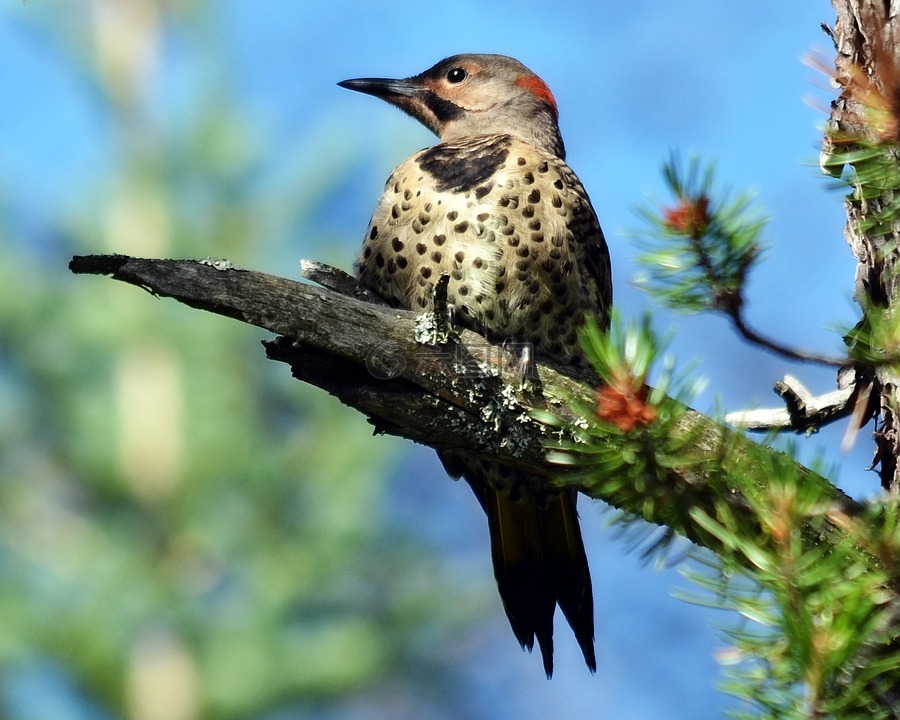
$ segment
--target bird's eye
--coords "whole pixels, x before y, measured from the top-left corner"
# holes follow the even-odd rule
[[[449,83],[454,84],[460,83],[467,78],[468,74],[463,68],[455,67],[448,71],[446,78]]]

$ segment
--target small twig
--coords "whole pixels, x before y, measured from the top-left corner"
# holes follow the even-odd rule
[[[348,273],[338,268],[313,260],[301,259],[301,276],[314,282],[321,286],[345,296],[355,298],[382,305],[387,304],[384,300],[367,288],[361,285],[357,279]]]
[[[848,365],[849,359],[823,355],[795,349],[760,334],[748,325],[743,316],[743,299],[728,305],[722,309],[731,319],[740,335],[750,342],[769,351],[786,358],[803,362],[809,362],[839,368]]]
[[[823,426],[838,419],[851,415],[855,407],[856,384],[852,383],[835,391],[818,396],[814,396],[794,377],[787,375],[784,379],[776,383],[774,390],[785,400],[786,408],[762,409],[735,412],[727,415],[725,421],[731,425],[753,431],[788,431],[811,434]]]

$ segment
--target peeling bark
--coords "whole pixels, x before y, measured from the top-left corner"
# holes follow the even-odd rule
[[[882,144],[895,162],[900,162],[897,140],[900,93],[900,4],[895,0],[833,0],[838,20],[830,32],[837,50],[834,79],[842,91],[833,103],[822,152],[823,168],[853,144],[854,139]],[[867,222],[894,200],[895,190],[887,190],[881,196],[859,199],[849,195],[845,202],[848,220],[843,233],[857,261],[854,296],[863,308],[896,309],[900,290],[900,222],[894,222],[888,227],[873,228]],[[894,493],[900,493],[900,471],[897,460],[900,453],[900,378],[888,364],[866,371],[873,386],[873,412],[876,416],[875,457],[883,487]],[[831,174],[840,171],[832,165]],[[865,316],[861,327],[867,327]],[[877,111],[883,105],[884,112]]]

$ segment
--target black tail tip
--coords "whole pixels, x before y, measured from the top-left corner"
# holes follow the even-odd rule
[[[592,674],[595,674],[597,670],[597,666],[594,648],[592,639],[590,643],[586,644],[581,647],[586,665]]]

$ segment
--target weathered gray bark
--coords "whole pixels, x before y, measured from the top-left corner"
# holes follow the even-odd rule
[[[895,0],[832,0],[838,17],[832,33],[837,53],[835,64],[835,79],[841,88],[840,96],[833,102],[827,137],[823,146],[823,163],[828,163],[853,137],[883,143],[887,140],[885,148],[899,163],[897,137],[883,136],[892,132],[891,128],[873,122],[872,99],[878,97],[887,101],[889,113],[881,120],[896,122],[900,106],[900,4]],[[865,229],[865,220],[876,216],[886,205],[894,200],[894,191],[887,191],[880,196],[862,201],[849,197],[845,202],[848,219],[845,229],[845,237],[858,261],[855,284],[855,296],[862,306],[895,310],[900,299],[900,222],[894,222],[890,228]],[[895,493],[900,492],[900,381],[895,370],[888,364],[865,372],[862,382],[872,382],[873,411],[878,419],[875,432],[876,458],[883,486]],[[893,141],[893,150],[887,149]]]
[[[325,283],[340,288],[340,292],[256,272],[189,260],[152,260],[115,256],[91,256],[74,258],[69,267],[76,273],[103,274],[183,303],[267,329],[281,337],[265,343],[269,357],[289,364],[296,378],[317,385],[368,416],[377,431],[402,436],[438,449],[476,448],[486,456],[523,468],[552,484],[568,481],[566,468],[547,462],[547,445],[561,435],[530,417],[533,410],[548,410],[569,423],[578,420],[568,405],[571,398],[592,406],[596,396],[595,384],[539,362],[540,390],[521,389],[518,360],[468,330],[446,344],[430,345],[417,341],[417,315],[354,297],[354,282],[322,276]],[[683,467],[672,468],[669,478],[671,503],[658,503],[651,507],[637,501],[623,509],[659,524],[672,526],[678,498],[686,498],[679,513],[696,507],[716,517],[718,504],[727,503],[738,516],[747,515],[746,501],[737,487],[728,485],[727,468],[722,469],[723,446],[731,446],[730,458],[760,449],[754,443],[694,411],[686,411],[679,431],[691,438],[693,458]],[[859,506],[820,476],[803,469],[807,481],[820,487],[836,513],[857,515]],[[843,538],[843,530],[826,522],[826,528],[809,526],[807,536],[811,542],[832,545]],[[691,540],[716,550],[715,540],[681,521],[678,526]],[[586,494],[617,504],[616,497],[603,497],[589,487],[578,486]]]

